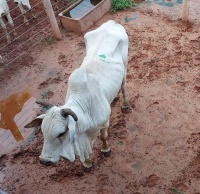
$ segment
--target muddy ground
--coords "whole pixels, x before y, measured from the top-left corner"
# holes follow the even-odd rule
[[[11,42],[12,43],[8,44],[5,34],[1,26],[0,29],[0,78],[5,77],[11,76],[11,73],[7,76],[1,74],[5,69],[8,71],[15,72],[19,68],[26,66],[33,63],[32,57],[29,53],[36,44],[42,41],[44,42],[48,42],[52,40],[52,35],[50,38],[49,34],[51,33],[50,23],[46,14],[43,4],[41,0],[31,0],[30,5],[31,3],[31,12],[26,10],[27,11],[25,15],[28,22],[24,23],[23,15],[21,13],[19,8],[17,4],[15,4],[13,0],[9,0],[11,1],[7,1],[9,6],[10,14],[14,24],[15,30],[18,35],[14,36],[13,29],[6,20],[4,21],[6,25],[7,30],[11,37]],[[56,0],[58,1],[50,0],[55,14],[59,22],[58,14],[71,5],[62,0]],[[19,57],[22,56],[24,57]]]
[[[21,144],[13,150],[2,156],[0,160],[0,167],[3,177],[0,183],[0,188],[10,194],[49,194],[60,193],[81,194],[85,193],[90,194],[170,194],[174,193],[195,194],[200,194],[200,122],[199,118],[200,114],[200,22],[191,15],[191,21],[184,24],[179,18],[180,7],[176,8],[176,11],[172,13],[173,7],[169,12],[156,5],[152,7],[138,6],[126,11],[122,11],[115,14],[108,13],[96,24],[90,30],[95,28],[110,19],[120,22],[126,29],[129,37],[129,60],[127,78],[127,90],[132,110],[127,113],[122,113],[120,108],[121,100],[121,92],[112,104],[112,112],[110,120],[109,139],[112,151],[110,157],[105,158],[100,152],[101,141],[97,141],[94,147],[94,167],[92,172],[84,173],[78,159],[73,163],[69,163],[61,159],[56,165],[50,167],[42,166],[39,162],[38,157],[41,152],[43,141],[40,129],[36,128],[31,141]],[[62,31],[63,40],[47,44],[41,44],[29,54],[33,61],[29,66],[25,65],[1,83],[2,98],[6,98],[12,94],[26,89],[37,99],[46,99],[52,103],[60,105],[64,102],[67,80],[71,72],[80,65],[85,53],[83,35],[66,32]],[[192,1],[195,8],[199,6],[199,1]],[[136,18],[127,22],[127,18]]]

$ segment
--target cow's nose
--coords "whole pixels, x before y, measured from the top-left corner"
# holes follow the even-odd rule
[[[43,166],[44,165],[48,166],[53,164],[54,163],[50,161],[40,160],[40,162]]]
[[[18,2],[15,2],[15,4],[18,4]]]

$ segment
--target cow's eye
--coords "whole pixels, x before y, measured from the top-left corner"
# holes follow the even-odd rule
[[[61,133],[57,136],[58,138],[63,136],[65,133],[64,131],[63,133]]]

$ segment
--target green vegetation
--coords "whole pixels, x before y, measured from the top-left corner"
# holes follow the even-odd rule
[[[54,37],[50,37],[45,39],[48,45],[49,44],[53,44],[55,40]]]
[[[133,2],[134,4],[133,0],[111,0],[112,7],[111,8],[111,12],[115,13],[116,12],[119,10],[124,10],[133,6]]]
[[[173,188],[171,189],[172,193],[179,194],[184,194],[184,193],[180,191],[176,188]]]
[[[69,4],[70,5],[75,3],[79,0],[68,0]]]

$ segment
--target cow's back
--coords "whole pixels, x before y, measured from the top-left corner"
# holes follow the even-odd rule
[[[113,21],[108,21],[95,30],[90,32],[86,33],[85,37],[86,47],[86,56],[81,66],[81,68],[87,69],[89,73],[94,75],[99,78],[100,86],[110,104],[117,94],[121,86],[124,75],[125,74],[128,55],[128,37],[126,33],[124,28],[119,24],[118,24]]]

